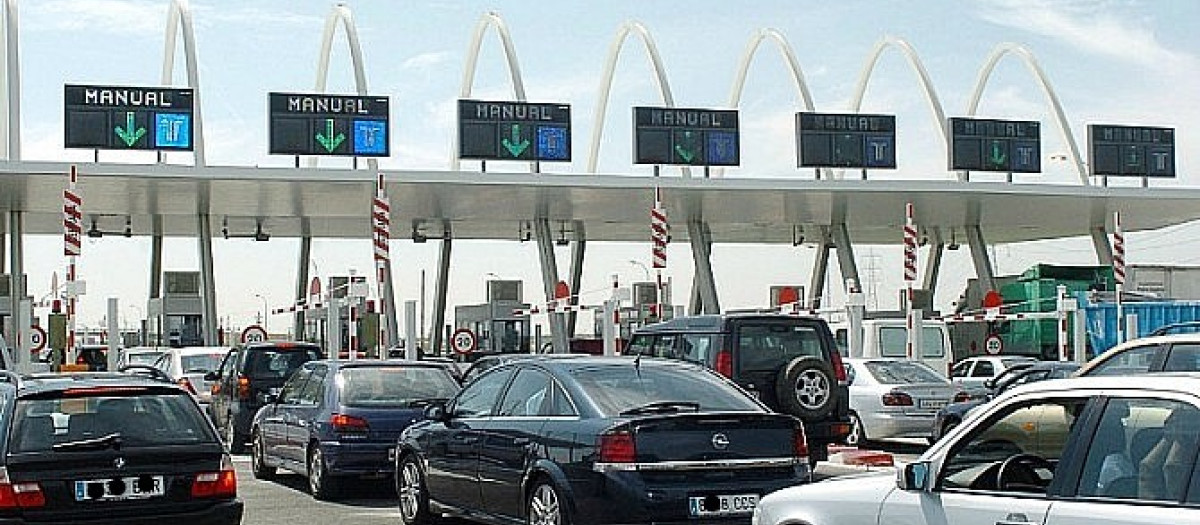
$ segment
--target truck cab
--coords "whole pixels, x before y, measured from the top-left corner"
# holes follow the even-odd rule
[[[850,355],[849,335],[850,325],[848,320],[839,319],[831,320],[830,325],[840,352],[844,357],[863,358],[907,358],[907,330],[906,319],[902,316],[869,318],[862,320],[862,355]],[[922,362],[947,376],[953,360],[949,331],[945,322],[924,318],[921,322],[921,349],[910,358]]]

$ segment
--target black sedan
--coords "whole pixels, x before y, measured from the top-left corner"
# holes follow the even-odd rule
[[[395,464],[401,519],[408,525],[427,525],[446,514],[491,522],[521,522],[550,525],[652,522],[746,522],[761,495],[811,479],[802,423],[792,416],[773,413],[726,379],[703,367],[681,361],[623,357],[563,356],[553,359],[525,359],[498,366],[481,375],[447,403],[428,406],[425,420],[410,427],[401,434]]]
[[[989,380],[984,384],[989,391],[984,397],[950,404],[939,410],[935,417],[932,432],[933,439],[937,440],[959,425],[971,410],[989,401],[1005,391],[1015,386],[1048,379],[1060,379],[1070,377],[1079,367],[1079,363],[1043,361],[1041,362],[1020,363],[1005,370],[1001,375]]]
[[[441,364],[416,361],[368,360],[323,360],[306,362],[289,378],[277,395],[269,395],[268,403],[257,412],[251,426],[253,474],[260,479],[271,479],[279,467],[307,476],[310,491],[315,498],[326,499],[338,496],[342,482],[351,477],[386,477],[392,474],[390,454],[402,429],[422,418],[423,408],[430,403],[444,401],[459,391],[458,383]]]

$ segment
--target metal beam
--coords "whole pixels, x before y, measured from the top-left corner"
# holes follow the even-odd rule
[[[695,270],[694,275],[694,289],[698,290],[701,306],[700,310],[707,314],[715,314],[720,313],[720,306],[717,294],[711,261],[711,239],[706,222],[692,220],[688,222],[689,239],[691,244]]]
[[[301,301],[306,301],[309,297],[308,293],[310,280],[309,271],[311,257],[312,237],[306,234],[301,236],[297,264],[297,274],[295,300],[297,305]],[[305,340],[305,311],[296,311],[293,318],[293,338],[298,341]]]
[[[201,301],[203,312],[202,324],[203,338],[206,346],[218,346],[220,343],[218,335],[218,323],[216,305],[215,280],[213,260],[211,226],[210,215],[203,213],[198,216],[199,233],[198,238],[201,278]]]
[[[448,283],[451,256],[452,240],[450,236],[444,234],[440,249],[438,272],[435,284],[435,293],[432,323],[430,329],[432,334],[431,347],[428,351],[433,355],[442,355],[441,348],[444,333],[445,313],[447,301]]]
[[[1102,225],[1091,229],[1089,233],[1097,256],[1098,264],[1105,266],[1112,266],[1113,262],[1113,253],[1108,234]]]
[[[826,282],[829,262],[830,248],[832,243],[828,226],[820,226],[819,237],[817,241],[817,250],[811,275],[808,293],[808,306],[814,309],[819,308],[823,302],[823,292]]]
[[[571,251],[571,263],[569,281],[572,294],[571,305],[580,304],[581,299],[579,295],[581,286],[584,260],[586,248],[586,234],[583,221],[573,221],[572,229],[574,236]],[[569,312],[567,319],[567,334],[572,337],[576,332],[577,312]]]
[[[10,255],[10,318],[14,320],[11,324],[13,332],[20,332],[16,322],[17,315],[20,310],[20,303],[23,293],[22,279],[24,274],[23,267],[23,222],[22,211],[11,211],[9,215],[8,223],[11,246]],[[11,343],[14,349],[19,349],[19,341],[15,340]]]
[[[162,220],[162,216],[156,214],[152,220],[150,270],[149,299],[161,298],[161,290],[163,243]]]
[[[975,269],[977,279],[985,286],[987,290],[997,290],[994,269],[987,250],[987,246],[982,234],[980,225],[967,225],[965,230]]]
[[[844,222],[831,226],[831,233],[833,238],[843,283],[847,279],[853,279],[861,288],[862,282],[859,276],[852,243],[849,234],[847,226]]]
[[[385,288],[384,297],[380,299],[384,302],[386,314],[383,319],[385,332],[388,345],[398,345],[400,339],[398,325],[398,318],[396,305],[394,283],[392,275],[392,266],[390,258],[385,264],[384,270],[385,274]],[[406,355],[409,350],[406,348]]]
[[[553,239],[548,219],[544,218],[534,220],[534,232],[538,246],[543,284],[547,303],[554,299],[556,286],[559,279],[554,251]],[[569,353],[569,341],[566,331],[565,314],[548,314],[553,349],[553,353]]]
[[[927,233],[928,241],[930,248],[926,259],[925,270],[922,282],[922,288],[932,294],[935,292],[942,259],[944,253],[945,245],[938,228],[931,228]]]
[[[5,272],[7,262],[5,261],[6,251],[6,236],[5,232],[6,222],[6,218],[2,215],[0,215],[0,274],[4,274]]]

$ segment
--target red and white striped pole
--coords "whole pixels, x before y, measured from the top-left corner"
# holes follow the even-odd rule
[[[668,240],[668,225],[666,211],[662,205],[660,188],[656,187],[654,194],[654,202],[651,212],[652,254],[652,265],[656,272],[656,291],[655,306],[658,319],[661,320],[665,318],[662,301],[663,289],[662,271],[666,268],[666,248]]]
[[[913,358],[915,354],[915,344],[916,336],[913,317],[913,283],[916,279],[917,269],[917,233],[914,224],[914,207],[912,203],[907,203],[905,224],[903,229],[904,255],[904,279],[906,283],[906,331],[907,335],[906,344],[906,354],[909,359]]]
[[[1114,213],[1113,254],[1113,268],[1116,287],[1117,337],[1117,343],[1119,344],[1125,341],[1123,302],[1122,295],[1126,277],[1125,242],[1123,231],[1120,222],[1120,211]]]
[[[388,263],[390,259],[389,247],[390,233],[390,205],[386,193],[383,173],[378,173],[376,194],[373,200],[372,214],[374,257],[379,299],[379,320],[379,358],[386,358],[386,350],[388,346],[386,325],[387,315],[387,277]]]
[[[66,275],[67,302],[66,309],[66,321],[67,329],[65,362],[73,364],[76,358],[76,333],[75,329],[76,307],[76,295],[75,282],[77,278],[76,269],[76,259],[81,253],[82,221],[82,198],[76,191],[78,177],[77,166],[71,165],[69,175],[69,186],[63,192],[64,255],[68,257],[68,263]]]

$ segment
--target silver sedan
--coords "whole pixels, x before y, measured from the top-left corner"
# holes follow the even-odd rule
[[[931,425],[938,410],[955,400],[960,391],[947,379],[923,363],[899,359],[874,358],[870,359],[844,359],[848,379],[852,428],[846,444],[860,446],[869,439],[900,438],[931,438]]]

